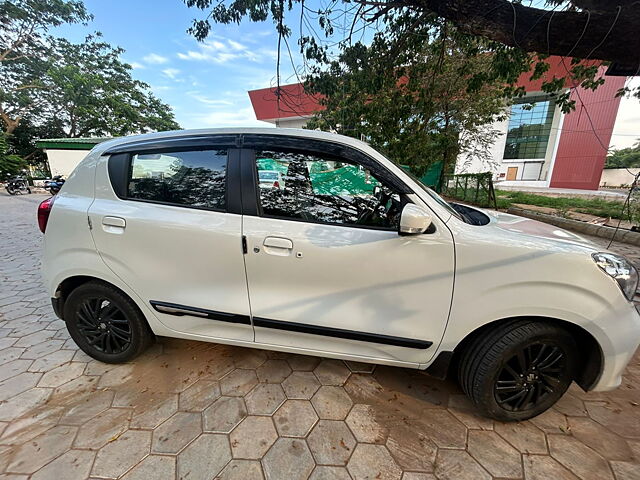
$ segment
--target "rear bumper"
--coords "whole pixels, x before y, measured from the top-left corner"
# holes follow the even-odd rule
[[[620,386],[622,382],[622,375],[625,369],[637,350],[640,343],[640,307],[634,307],[630,307],[623,315],[619,315],[616,319],[611,319],[611,328],[606,329],[606,333],[609,338],[612,348],[603,351],[604,357],[604,364],[602,372],[598,380],[591,390],[594,391],[605,391],[612,390]]]

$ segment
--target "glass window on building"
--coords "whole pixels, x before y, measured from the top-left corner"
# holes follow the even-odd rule
[[[521,98],[512,105],[504,155],[504,159],[540,159],[545,157],[550,135],[555,107],[554,101],[547,96]]]

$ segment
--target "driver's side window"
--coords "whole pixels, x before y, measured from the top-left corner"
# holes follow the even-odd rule
[[[386,229],[397,229],[401,208],[401,197],[362,166],[340,158],[293,150],[256,150],[256,163],[260,205],[264,216],[323,223],[358,226]]]

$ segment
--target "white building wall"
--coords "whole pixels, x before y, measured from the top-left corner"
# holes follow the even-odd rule
[[[617,169],[604,169],[600,181],[600,187],[613,187],[630,186],[640,171],[640,168],[621,168]]]
[[[67,176],[72,172],[82,159],[88,154],[89,150],[73,150],[51,149],[44,149],[47,156],[52,176],[60,175]]]

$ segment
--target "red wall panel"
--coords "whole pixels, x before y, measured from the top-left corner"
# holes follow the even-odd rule
[[[605,77],[605,84],[594,91],[578,87],[571,92],[571,99],[576,101],[576,109],[565,116],[560,135],[559,143],[551,178],[550,186],[555,188],[598,189],[620,101],[619,97],[615,97],[617,91],[624,86],[626,77]],[[601,67],[600,72],[603,76],[607,67]]]

